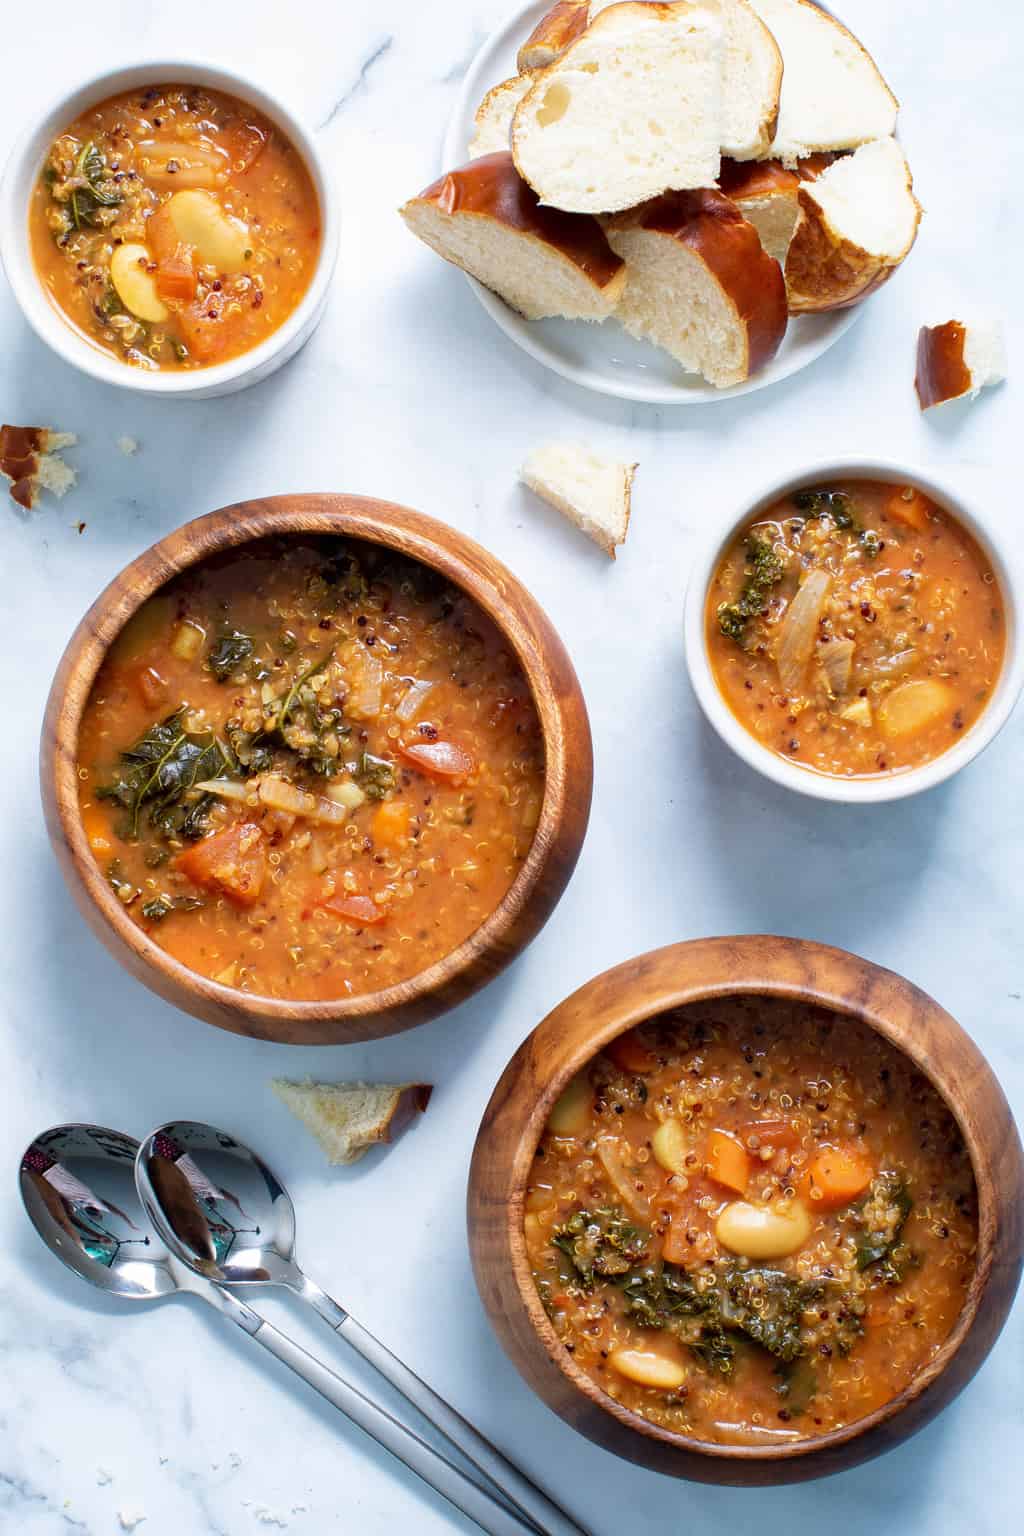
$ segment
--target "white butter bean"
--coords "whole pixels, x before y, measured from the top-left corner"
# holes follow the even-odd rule
[[[655,1159],[663,1169],[674,1175],[684,1175],[686,1166],[685,1161],[688,1150],[685,1134],[678,1120],[668,1119],[660,1125],[653,1135],[651,1146]]]
[[[782,1207],[757,1205],[743,1200],[733,1202],[722,1211],[716,1224],[716,1235],[720,1244],[731,1251],[751,1259],[765,1259],[783,1257],[796,1252],[809,1237],[812,1222],[804,1205],[795,1199]]]
[[[175,193],[166,204],[166,211],[181,242],[195,248],[201,264],[213,266],[220,272],[229,273],[241,270],[246,266],[245,251],[251,246],[249,231],[243,222],[225,212],[216,197],[208,191],[193,189]]]
[[[147,246],[132,243],[116,247],[111,257],[110,268],[111,281],[120,299],[131,314],[144,321],[164,322],[170,313],[157,292],[154,279],[147,266],[151,259]]]
[[[619,1349],[609,1354],[608,1363],[618,1374],[640,1385],[663,1390],[675,1390],[684,1384],[687,1374],[683,1366],[674,1360],[650,1350],[630,1349]]]

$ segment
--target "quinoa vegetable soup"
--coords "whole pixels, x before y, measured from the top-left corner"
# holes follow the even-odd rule
[[[418,974],[461,944],[491,915],[511,887],[531,847],[545,789],[543,737],[527,680],[507,641],[474,601],[430,569],[372,544],[335,538],[284,537],[259,541],[195,567],[147,600],[113,644],[92,688],[79,731],[80,809],[91,850],[129,916],[174,958],[201,975],[252,994],[295,1000],[332,1000],[375,991]]]
[[[217,91],[185,85],[157,85],[114,96],[82,113],[52,144],[31,199],[29,221],[33,257],[40,280],[54,304],[87,339],[128,364],[148,370],[196,369],[223,362],[258,346],[292,314],[310,285],[321,247],[321,214],[311,176],[295,148],[269,120],[240,100]]]
[[[841,777],[883,776],[919,767],[946,752],[977,722],[993,695],[1005,655],[1004,601],[986,555],[955,519],[912,486],[861,480],[844,481],[787,494],[746,526],[727,548],[708,591],[706,615],[707,648],[717,686],[737,719],[762,745],[787,760],[823,774]]]
[[[955,1121],[933,1087],[904,1057],[866,1025],[822,1009],[782,1000],[744,997],[680,1007],[616,1039],[575,1077],[556,1104],[538,1147],[525,1198],[525,1244],[540,1298],[566,1351],[610,1398],[666,1429],[711,1443],[781,1445],[825,1434],[870,1414],[901,1392],[934,1357],[957,1320],[974,1270],[977,1226],[975,1186],[969,1156]]]

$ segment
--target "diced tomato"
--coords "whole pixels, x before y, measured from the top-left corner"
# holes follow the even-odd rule
[[[269,142],[269,135],[267,131],[249,123],[245,123],[226,134],[226,147],[231,160],[234,174],[239,175],[245,174],[256,162]]]
[[[908,488],[912,493],[906,497],[902,490],[895,492],[886,502],[886,513],[890,519],[916,531],[923,532],[927,530],[932,509],[930,502],[916,489]]]
[[[179,236],[165,205],[158,209],[145,221],[145,241],[158,264],[173,257],[180,246]]]
[[[150,708],[156,708],[165,700],[167,692],[167,682],[154,667],[148,666],[141,669],[136,677],[137,689],[144,704]]]
[[[799,1138],[790,1121],[782,1119],[768,1119],[749,1122],[743,1129],[743,1140],[752,1135],[758,1139],[760,1146],[776,1149],[793,1148],[798,1144]]]
[[[386,912],[367,896],[356,894],[339,894],[319,900],[316,905],[355,926],[365,926],[377,924],[384,920]]]
[[[428,775],[458,783],[463,781],[476,769],[476,761],[471,753],[456,742],[439,740],[416,742],[406,746],[399,745],[398,751],[408,762]]]
[[[190,247],[179,246],[174,255],[158,263],[155,279],[155,284],[160,297],[166,300],[187,302],[195,299],[197,288],[197,280],[193,265]]]
[[[383,801],[374,813],[371,824],[371,835],[375,844],[380,847],[395,848],[404,843],[408,837],[411,814],[409,803],[399,800]]]
[[[707,1137],[706,1159],[711,1177],[718,1183],[738,1194],[744,1194],[750,1179],[750,1156],[738,1138],[729,1132],[714,1128]]]
[[[203,839],[176,857],[172,865],[199,886],[221,892],[237,905],[250,907],[259,899],[266,876],[266,857],[261,829],[253,823],[237,823]]]
[[[617,1068],[624,1072],[642,1074],[653,1072],[658,1064],[658,1058],[643,1042],[635,1031],[631,1031],[619,1036],[604,1047],[604,1052]]]
[[[663,1240],[662,1255],[667,1262],[683,1265],[690,1264],[702,1257],[696,1250],[696,1243],[690,1241],[689,1233],[697,1236],[711,1234],[718,1214],[726,1203],[721,1189],[700,1173],[687,1178],[687,1188],[673,1196],[669,1228]]]
[[[182,339],[190,354],[197,361],[207,363],[217,360],[229,346],[238,327],[238,316],[227,317],[223,309],[209,300],[200,303],[194,302],[178,312],[177,319]]]

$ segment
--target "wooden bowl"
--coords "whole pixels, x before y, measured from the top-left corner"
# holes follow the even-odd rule
[[[488,982],[528,944],[551,914],[572,874],[586,831],[592,790],[592,746],[585,704],[572,664],[544,612],[510,572],[476,543],[440,522],[391,503],[344,495],[301,495],[242,502],[192,521],[142,554],[105,589],[76,629],[61,660],[49,695],[41,742],[41,788],[49,835],[69,885],[89,924],[125,968],[171,1003],[220,1027],[258,1038],[292,1044],[346,1043],[395,1033],[442,1014]],[[250,995],[199,976],[168,955],[125,914],[88,846],[78,806],[77,747],[80,722],[97,672],[113,640],[146,600],[172,578],[212,556],[270,535],[344,535],[383,545],[436,570],[474,599],[499,627],[516,654],[532,690],[546,747],[545,794],[533,844],[510,890],[492,915],[458,948],[416,976],[379,991],[331,1002],[293,1002]]]
[[[950,1015],[926,994],[893,973],[847,953],[810,942],[762,936],[700,940],[668,947],[626,962],[591,981],[551,1012],[515,1054],[495,1089],[477,1136],[467,1196],[470,1244],[479,1291],[503,1346],[528,1382],[559,1416],[593,1441],[642,1466],[691,1480],[732,1485],[782,1484],[827,1475],[858,1464],[894,1446],[921,1428],[958,1394],[980,1367],[1007,1317],[1020,1277],[1024,1247],[1024,1156],[1008,1103],[981,1053]],[[718,1445],[664,1430],[612,1400],[572,1361],[543,1310],[530,1271],[523,1233],[524,1199],[536,1148],[553,1104],[572,1077],[611,1039],[665,1010],[700,1000],[751,994],[806,1002],[861,1020],[906,1055],[935,1086],[956,1119],[972,1160],[979,1198],[979,1242],[976,1268],[959,1321],[935,1358],[904,1391],[875,1412],[837,1431],[782,1447]]]

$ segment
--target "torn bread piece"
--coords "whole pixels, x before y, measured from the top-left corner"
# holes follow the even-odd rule
[[[780,161],[738,161],[723,158],[719,183],[719,190],[734,203],[742,214],[756,229],[766,253],[784,267],[790,245],[801,216],[799,197],[800,179],[796,172],[786,169]]]
[[[993,386],[1004,381],[1007,373],[1007,357],[1004,333],[1000,325],[966,324],[955,319],[934,327],[923,327],[919,333],[915,385],[921,409],[925,411],[964,398],[975,399],[983,388]]]
[[[555,316],[600,321],[615,310],[625,282],[624,263],[612,250],[598,221],[543,206],[518,174],[508,151],[479,158],[443,177],[404,206],[400,212],[410,230],[445,259],[471,274],[529,320]]]
[[[747,0],[773,34],[783,57],[783,74],[778,123],[768,154],[792,167],[798,160],[815,152],[850,148],[894,134],[899,104],[867,50],[836,18],[809,0]]]
[[[512,126],[512,148],[517,168],[544,204],[579,213],[610,213],[630,208],[663,191],[714,185],[719,171],[722,130],[722,27],[717,5],[627,0],[602,12],[553,65],[542,71],[517,108]]]
[[[719,9],[723,29],[721,154],[742,160],[761,158],[768,153],[774,138],[779,114],[783,68],[781,53],[773,35],[747,0],[704,0]],[[591,0],[588,16],[590,24],[605,10],[623,0]]]
[[[897,140],[889,138],[863,145],[850,155],[832,160],[816,175],[817,160],[801,162],[801,218],[787,255],[786,278],[791,313],[819,312],[852,306],[879,288],[905,260],[915,241],[923,210],[914,195],[911,172]]]
[[[318,1140],[332,1166],[354,1163],[375,1145],[392,1142],[427,1106],[433,1088],[420,1084],[381,1085],[360,1082],[332,1084],[311,1082],[298,1083],[277,1079],[271,1085],[276,1095]]]
[[[779,263],[765,253],[758,234],[730,199],[713,189],[667,194],[644,207],[607,223],[610,244],[627,262],[627,284],[616,316],[631,334],[666,349],[687,371],[697,373],[719,389],[742,383],[773,359],[788,328],[785,281]]]
[[[62,498],[76,482],[77,476],[59,455],[61,450],[78,442],[76,434],[59,432],[43,427],[21,427],[6,424],[0,427],[0,471],[10,482],[10,497],[25,510],[32,510],[37,503],[40,492],[47,491]]]
[[[517,68],[521,74],[549,66],[557,60],[569,44],[587,27],[589,0],[558,0],[544,16],[517,53]]]
[[[533,84],[536,72],[531,71],[513,77],[498,84],[485,95],[475,115],[475,128],[469,147],[470,157],[476,158],[493,153],[510,150],[512,121],[518,104]]]
[[[615,560],[617,546],[625,542],[630,518],[632,485],[637,465],[603,458],[582,443],[555,441],[540,446],[529,455],[520,472],[520,479],[532,491],[564,515]]]

